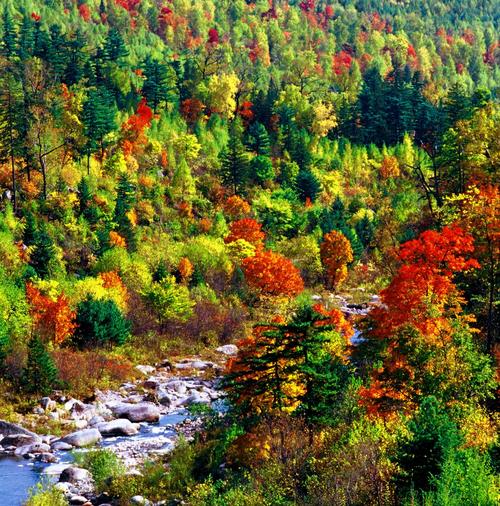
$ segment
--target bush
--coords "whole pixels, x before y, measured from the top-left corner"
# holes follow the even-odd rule
[[[120,345],[125,343],[130,335],[130,324],[127,319],[123,316],[115,302],[111,300],[104,300],[89,297],[78,304],[76,320],[77,326],[73,339],[75,343],[82,348],[105,346],[116,344]]]
[[[125,471],[125,467],[121,461],[111,450],[99,449],[97,450],[93,450],[83,453],[76,453],[75,460],[78,465],[90,471],[98,491],[103,491],[108,480],[122,475]]]
[[[34,336],[30,341],[28,345],[28,354],[27,363],[23,373],[22,382],[27,392],[48,395],[59,384],[58,375],[58,370],[52,358],[46,349],[42,341],[38,336]]]
[[[24,504],[24,506],[67,506],[67,501],[62,491],[57,489],[52,485],[46,485],[39,483],[30,490],[28,500]]]

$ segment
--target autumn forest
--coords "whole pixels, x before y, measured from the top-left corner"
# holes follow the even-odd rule
[[[500,352],[500,57],[499,4],[493,0],[1,0],[0,11],[0,498],[5,506],[123,505],[258,506],[496,506],[500,500],[499,380]]]

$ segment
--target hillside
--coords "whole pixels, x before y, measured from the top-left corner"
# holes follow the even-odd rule
[[[75,427],[38,406],[41,397],[72,396],[94,402],[96,389],[118,391],[124,382],[140,380],[136,365],[220,360],[217,347],[235,343],[240,351],[229,359],[216,386],[227,394],[227,412],[218,414],[192,400],[205,425],[192,444],[183,443],[131,481],[111,469],[97,488],[117,504],[128,504],[132,495],[196,505],[418,505],[496,504],[498,499],[498,411],[500,207],[499,197],[500,139],[498,96],[500,80],[499,5],[496,1],[370,0],[348,1],[220,0],[4,0],[0,7],[0,418],[46,433],[62,435]],[[31,498],[30,506],[66,501],[59,491],[50,488]]]

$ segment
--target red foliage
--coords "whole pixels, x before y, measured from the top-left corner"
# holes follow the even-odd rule
[[[116,4],[119,5],[125,9],[129,12],[134,15],[137,15],[136,9],[139,5],[141,2],[141,0],[115,0]]]
[[[386,27],[386,21],[382,19],[378,13],[373,13],[371,16],[371,28],[376,31],[383,31]]]
[[[230,224],[230,234],[225,239],[225,243],[230,243],[240,239],[242,239],[256,246],[262,246],[262,242],[265,238],[265,234],[262,230],[262,225],[253,219],[251,218],[243,218]]]
[[[333,57],[333,69],[336,75],[341,75],[349,71],[351,67],[353,59],[351,55],[345,50],[343,50]]]
[[[71,336],[76,328],[75,319],[76,313],[70,309],[67,297],[62,292],[55,300],[42,294],[37,288],[30,283],[27,283],[26,288],[27,299],[31,307],[31,313],[36,330],[44,340],[53,342],[55,345],[59,345]]]
[[[410,58],[416,58],[417,56],[417,54],[413,45],[409,44],[408,47],[407,52],[407,56]]]
[[[243,259],[242,266],[246,280],[250,287],[257,289],[265,295],[278,296],[276,295],[295,296],[302,292],[304,288],[303,281],[298,270],[289,259],[277,253],[270,251],[261,250],[256,252],[255,256]]]
[[[125,139],[122,146],[127,155],[132,153],[137,145],[143,145],[146,141],[144,134],[144,130],[150,126],[153,118],[153,110],[148,106],[145,98],[143,98],[139,104],[136,113],[127,120],[122,127],[125,137]]]
[[[89,8],[88,4],[81,4],[78,8],[80,16],[87,22],[90,20],[91,16],[90,8]]]
[[[325,8],[324,13],[326,18],[329,19],[333,19],[335,14],[334,11],[333,6],[329,5],[328,4]]]
[[[471,29],[466,29],[463,34],[462,37],[465,42],[472,46],[474,44],[475,40],[475,36]]]
[[[241,116],[245,123],[248,123],[252,121],[254,117],[254,114],[252,110],[253,104],[253,103],[249,101],[244,101],[239,108],[238,112],[240,116]]]
[[[225,214],[232,219],[236,219],[241,218],[250,213],[250,206],[247,201],[236,195],[235,195],[228,198],[223,207]]]
[[[309,12],[314,10],[315,6],[315,0],[303,0],[299,5],[300,9],[305,12]]]
[[[181,105],[181,112],[183,116],[187,123],[192,124],[199,120],[203,113],[205,106],[201,101],[195,98],[190,98],[183,101]]]
[[[31,13],[31,17],[35,22],[39,22],[41,20],[41,16],[38,14],[34,12]]]
[[[208,32],[208,38],[207,42],[210,44],[218,44],[220,41],[219,34],[216,28],[210,28]]]

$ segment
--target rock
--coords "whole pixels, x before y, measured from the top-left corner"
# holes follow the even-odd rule
[[[160,386],[160,382],[155,378],[149,378],[148,380],[144,381],[143,386],[146,389],[157,390]]]
[[[78,495],[74,495],[69,498],[69,504],[72,505],[83,505],[87,503],[88,503],[88,501],[86,497]]]
[[[147,499],[142,496],[138,495],[136,495],[130,499],[130,503],[133,505],[137,505],[146,506],[150,504],[151,504]]]
[[[218,352],[228,356],[232,356],[237,355],[238,351],[238,347],[236,345],[232,344],[229,344],[218,347],[216,350]]]
[[[66,469],[70,467],[71,467],[71,465],[67,463],[63,464],[55,464],[48,466],[43,469],[42,474],[52,476],[59,476]]]
[[[117,419],[110,422],[106,422],[98,424],[97,428],[103,436],[131,436],[137,434],[138,430],[137,426],[127,419]]]
[[[174,402],[173,396],[167,393],[163,392],[159,395],[158,400],[158,402],[163,406],[170,407]]]
[[[91,478],[90,472],[88,470],[74,466],[69,466],[62,471],[59,480],[61,482],[66,482],[74,484],[83,481],[89,481]]]
[[[88,424],[87,420],[82,419],[84,420],[78,419],[80,420],[75,420],[74,425],[76,429],[83,429],[87,428]]]
[[[39,437],[35,435],[19,434],[11,434],[4,437],[0,442],[0,446],[4,447],[13,446],[17,447],[21,446],[25,446],[41,441]]]
[[[181,405],[202,404],[208,404],[210,403],[210,399],[208,399],[200,394],[199,392],[195,391],[192,394],[181,402]]]
[[[74,447],[70,444],[62,441],[57,441],[53,443],[52,442],[51,446],[54,451],[67,451],[72,449]]]
[[[60,440],[62,441],[76,447],[83,447],[92,445],[100,441],[102,437],[100,431],[94,428],[73,432]]]
[[[41,453],[50,452],[50,446],[47,444],[39,442],[24,446],[19,447],[15,450],[14,454],[18,456],[24,456],[30,454],[32,455]]]
[[[90,419],[88,423],[89,426],[94,426],[99,424],[105,422],[105,420],[103,416],[99,415],[96,415]]]
[[[56,402],[49,397],[45,397],[40,400],[40,405],[46,412],[50,412],[55,410],[56,408]]]
[[[41,415],[45,414],[45,410],[41,407],[37,406],[38,407],[33,408],[33,413],[37,415]]]
[[[66,482],[59,482],[55,484],[54,483],[54,488],[66,494],[70,494],[74,488],[70,483]]]
[[[112,408],[114,415],[120,418],[126,418],[133,422],[159,422],[160,414],[158,407],[151,403],[143,402],[136,404],[124,403],[118,404]]]
[[[45,463],[54,463],[58,462],[58,460],[56,456],[51,453],[45,452],[37,455],[36,458],[37,461]]]
[[[168,383],[168,387],[172,389],[176,392],[181,395],[183,395],[187,392],[187,388],[185,382],[176,380],[177,381],[170,382]]]
[[[48,417],[51,419],[56,421],[59,420],[60,416],[58,412],[56,411],[48,413]]]
[[[152,366],[146,365],[138,365],[134,368],[146,376],[148,376],[152,374],[155,370],[156,369]]]

